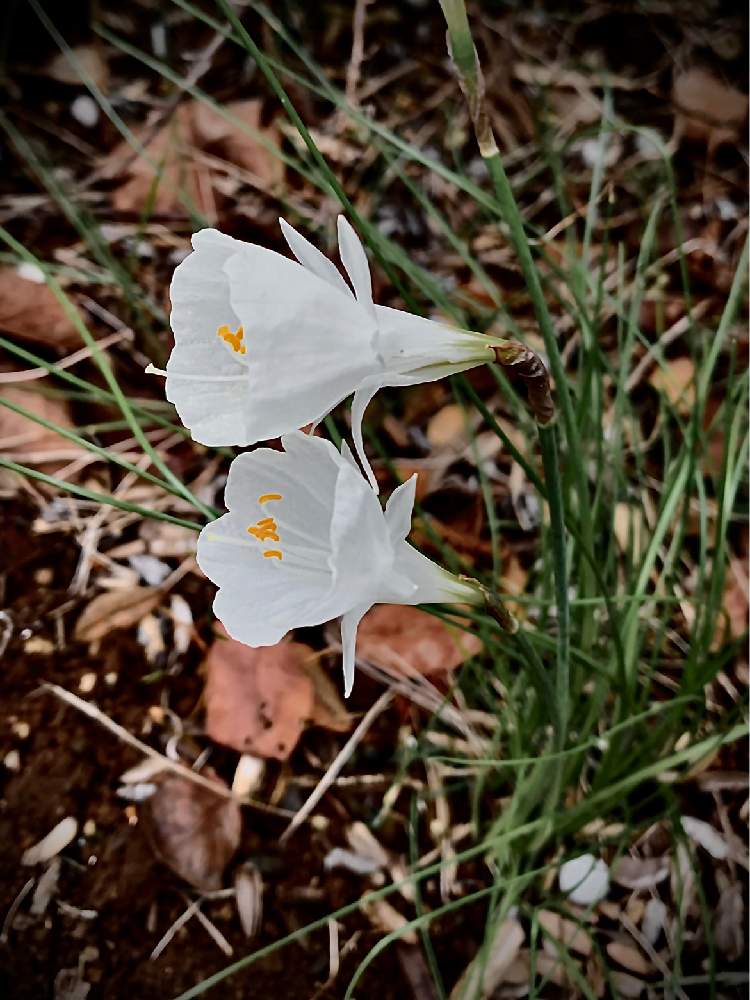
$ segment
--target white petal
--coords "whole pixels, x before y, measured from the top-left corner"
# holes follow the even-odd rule
[[[358,303],[374,318],[375,310],[373,303],[370,269],[364,248],[354,230],[344,216],[340,215],[337,220],[340,256],[354,289]]]
[[[378,390],[387,386],[403,386],[415,384],[421,380],[410,375],[402,376],[385,373],[375,374],[363,380],[354,393],[351,410],[351,430],[357,456],[361,463],[368,480],[373,490],[378,493],[379,487],[365,452],[362,430],[362,423],[365,410]]]
[[[337,588],[349,593],[352,604],[358,603],[364,594],[375,592],[379,581],[390,576],[395,555],[380,502],[359,471],[351,466],[348,461],[342,461],[337,482],[331,529],[332,567]]]
[[[226,260],[242,244],[215,230],[205,230],[193,235],[194,250],[175,270],[170,290],[172,309],[170,321],[175,337],[175,345],[167,365],[166,397],[175,405],[181,420],[198,442],[209,445],[245,443],[244,413],[247,397],[247,369],[217,337],[218,328],[225,324],[234,330],[241,324],[231,305],[228,280],[222,268]]]
[[[247,424],[252,433],[252,441],[270,439],[319,419],[355,389],[360,382],[379,367],[371,345],[375,335],[375,324],[350,296],[345,295],[298,264],[278,254],[258,247],[247,246],[227,261],[224,269],[229,278],[232,304],[243,325],[247,347],[249,390]]]
[[[416,473],[394,490],[386,504],[385,513],[386,522],[392,539],[394,543],[403,540],[411,530],[413,509],[417,483],[417,475]]]
[[[351,297],[353,293],[332,261],[327,257],[323,253],[281,217],[279,221],[284,236],[292,252],[301,265],[320,278]]]
[[[561,891],[566,894],[572,902],[582,906],[591,906],[605,898],[609,890],[609,871],[606,863],[590,854],[585,854],[579,857],[565,862],[560,866],[558,878]]]
[[[355,609],[342,616],[341,625],[344,683],[344,696],[348,698],[353,688],[356,660],[356,639],[357,631],[360,621],[371,605],[367,605]]]

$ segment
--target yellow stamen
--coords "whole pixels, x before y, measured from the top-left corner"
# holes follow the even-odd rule
[[[236,332],[232,332],[229,326],[225,324],[221,326],[217,329],[217,336],[229,345],[234,352],[242,355],[246,354],[246,347],[242,342],[244,338],[244,331],[243,326],[239,326]]]
[[[268,493],[261,495],[258,499],[258,503],[263,504],[268,501],[275,500],[283,500],[283,495],[276,493]]]
[[[277,550],[268,550],[263,553],[264,558],[276,558],[282,560],[283,557],[281,551]]]
[[[277,527],[274,519],[269,517],[260,520],[253,526],[247,527],[247,532],[255,537],[262,542],[269,540],[276,541],[280,541],[277,531]]]

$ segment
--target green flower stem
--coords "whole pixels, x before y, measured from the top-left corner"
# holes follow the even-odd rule
[[[495,142],[485,104],[483,79],[466,12],[464,0],[439,0],[447,22],[449,50],[463,91],[466,97],[480,151],[494,185],[496,196],[515,248],[543,338],[554,377],[569,449],[578,452],[578,433],[574,411],[563,365],[537,270],[532,258],[521,215]],[[551,522],[550,526],[559,630],[555,690],[558,701],[558,725],[555,738],[556,750],[562,750],[566,744],[570,694],[570,616],[568,592],[568,574],[564,520],[564,505],[555,426],[547,406],[534,406],[530,395],[530,404],[537,420]],[[582,524],[587,525],[588,493],[584,469],[580,462],[576,462]]]

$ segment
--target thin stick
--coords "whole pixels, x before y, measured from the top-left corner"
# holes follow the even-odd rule
[[[107,716],[95,704],[86,701],[54,683],[47,682],[42,685],[42,690],[48,690],[61,700],[72,706],[100,724],[120,739],[149,758],[156,759],[162,763],[164,769],[173,772],[221,797],[237,801],[241,805],[250,805],[261,810],[286,817],[290,815],[289,811],[270,806],[250,799],[237,797],[231,790],[199,774],[183,764],[172,760],[140,740]],[[174,572],[179,574],[180,568]]]
[[[285,842],[296,828],[306,819],[326,792],[333,784],[361,740],[379,714],[384,711],[393,699],[393,692],[389,687],[368,710],[319,783],[294,817],[289,825],[279,838],[281,843]]]

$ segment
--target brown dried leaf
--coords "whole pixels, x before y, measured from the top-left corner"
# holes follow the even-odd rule
[[[633,944],[618,941],[612,941],[606,945],[606,952],[612,960],[631,972],[642,975],[648,975],[654,968]]]
[[[80,334],[58,300],[47,285],[25,277],[15,267],[0,267],[0,329],[14,335],[23,340],[63,351],[83,346]]]
[[[182,191],[198,205],[210,210],[222,198],[216,182],[219,178],[213,169],[195,157],[195,150],[211,153],[254,174],[263,186],[272,186],[283,178],[283,163],[253,137],[200,101],[192,101],[178,108],[171,120],[149,139],[150,129],[142,130],[140,137],[146,142],[146,157],[132,158],[129,144],[122,143],[106,158],[105,169],[110,176],[116,176],[126,162],[128,178],[113,194],[113,205],[118,211],[141,212],[149,201],[153,200],[153,211],[164,214],[186,212],[179,198]],[[225,110],[276,144],[277,136],[274,128],[260,128],[261,103],[258,99],[228,103]],[[155,172],[148,159],[162,168],[155,191]]]
[[[312,711],[309,721],[313,724],[337,732],[346,732],[351,729],[353,720],[343,703],[336,688],[316,657],[305,660],[304,669],[312,681],[314,699]]]
[[[427,425],[426,437],[432,448],[449,448],[457,451],[467,446],[468,442],[468,434],[466,418],[463,408],[456,404],[448,404],[432,416]]]
[[[483,648],[479,638],[456,627],[452,627],[416,607],[396,605],[377,605],[365,615],[359,627],[357,638],[357,655],[387,671],[402,676],[417,673],[427,676],[452,671]]]
[[[106,91],[108,82],[108,65],[98,49],[90,45],[80,45],[71,50],[72,60],[63,51],[55,56],[44,69],[45,75],[59,82],[80,87],[83,83],[82,72],[90,77],[99,88]]]
[[[694,383],[695,369],[692,359],[688,357],[681,357],[669,361],[665,368],[659,367],[654,368],[649,378],[650,385],[664,393],[671,404],[677,406],[680,413],[687,413],[694,403],[695,395],[695,387]]]
[[[618,884],[627,888],[634,890],[652,888],[669,876],[669,864],[666,858],[645,858],[623,857],[616,863],[611,872],[612,879]]]
[[[224,871],[239,843],[242,825],[240,808],[237,802],[177,774],[168,774],[159,779],[157,790],[147,801],[144,807],[147,828],[155,854],[184,880],[199,889],[209,891],[220,888]],[[215,781],[218,786],[227,787],[208,767],[202,774]]]
[[[554,911],[540,910],[538,914],[539,923],[546,932],[557,941],[563,944],[565,948],[576,952],[584,956],[590,955],[592,948],[592,942],[590,937],[583,928],[579,927],[576,923],[563,917]]]
[[[28,418],[5,407],[0,406],[0,453],[9,458],[27,464],[33,455],[33,466],[46,474],[54,474],[69,463],[70,458],[62,458],[61,452],[68,454],[82,451],[77,445]],[[40,417],[67,429],[71,429],[73,425],[68,405],[65,400],[48,398],[40,393],[20,386],[0,385],[0,398],[21,406]],[[40,386],[40,382],[35,382],[35,389]],[[54,453],[58,453],[58,458],[53,457]],[[46,460],[47,453],[51,459]]]
[[[689,138],[708,141],[709,145],[737,136],[742,129],[748,110],[748,96],[719,80],[705,69],[696,66],[678,75],[674,80],[672,96],[681,113],[678,118],[678,129]]]
[[[73,637],[78,641],[91,642],[100,640],[114,630],[129,628],[138,623],[155,608],[163,592],[160,587],[136,587],[110,591],[98,595],[86,608],[76,624]]]
[[[286,639],[273,646],[252,648],[228,637],[217,639],[210,648],[206,661],[207,676],[204,696],[206,708],[206,732],[216,741],[240,751],[263,757],[287,759],[298,742],[305,722],[314,714],[314,684],[303,663],[312,655],[309,647]],[[225,630],[219,625],[219,631],[226,635]]]
[[[450,1000],[459,1000],[463,997],[491,997],[502,983],[506,981],[506,976],[518,955],[525,938],[525,933],[520,923],[515,918],[509,918],[498,925],[493,936],[491,944],[487,951],[481,950],[464,971],[450,994]]]

